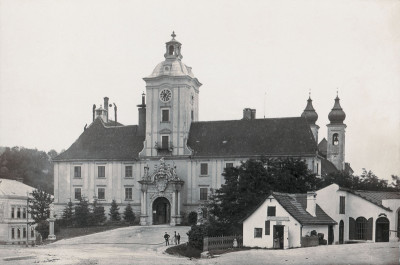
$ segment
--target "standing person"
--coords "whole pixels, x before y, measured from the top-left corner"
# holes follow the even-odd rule
[[[169,245],[169,238],[170,236],[166,231],[164,237],[166,246]]]
[[[177,243],[179,246],[180,242],[180,237],[181,237],[179,233],[178,232],[176,239],[177,237]]]
[[[176,231],[174,231],[174,235],[173,240],[174,244],[177,245],[177,236]]]

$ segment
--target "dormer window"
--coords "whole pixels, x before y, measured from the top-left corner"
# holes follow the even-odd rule
[[[336,133],[334,134],[333,135],[332,144],[335,146],[339,144],[339,138],[337,133]]]

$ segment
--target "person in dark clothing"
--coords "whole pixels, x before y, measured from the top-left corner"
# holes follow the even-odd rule
[[[180,242],[180,237],[181,237],[179,233],[178,233],[176,237],[177,239],[177,243],[179,246]]]
[[[166,246],[169,245],[169,239],[170,237],[168,233],[166,231],[164,237]]]

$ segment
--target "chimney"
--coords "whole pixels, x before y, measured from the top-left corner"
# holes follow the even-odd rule
[[[316,196],[317,196],[316,192],[312,191],[311,192],[307,192],[307,202],[306,211],[312,215],[314,217],[316,217]]]
[[[115,123],[115,127],[117,124],[117,107],[115,103],[112,104],[114,104],[114,108],[115,120],[114,119]]]
[[[145,99],[145,95],[143,92],[142,97],[142,104],[136,106],[139,107],[138,112],[138,130],[137,134],[140,136],[145,136],[146,130],[146,108]]]
[[[256,109],[246,108],[244,108],[243,111],[243,120],[252,120],[256,118]]]
[[[104,97],[104,108],[106,111],[106,122],[108,122],[108,104],[109,98],[108,97]]]
[[[92,108],[93,118],[93,122],[95,119],[95,114],[96,106],[97,105],[93,104],[93,110]]]

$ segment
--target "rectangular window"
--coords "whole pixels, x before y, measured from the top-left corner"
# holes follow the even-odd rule
[[[164,150],[168,150],[169,148],[169,136],[165,135],[167,136],[162,136],[162,144],[161,148]]]
[[[22,218],[26,219],[26,213],[27,215],[26,210],[26,208],[23,208],[22,214],[23,212],[23,217]]]
[[[193,122],[194,118],[194,113],[192,109],[191,111],[191,119]]]
[[[270,235],[270,221],[265,221],[265,235]]]
[[[340,196],[340,207],[339,214],[345,214],[345,196]]]
[[[125,200],[132,200],[132,187],[126,187],[125,190]]]
[[[170,118],[169,120],[169,109],[162,109],[162,122],[169,122]]]
[[[74,178],[81,178],[81,166],[75,166],[74,169]]]
[[[208,198],[208,188],[200,188],[200,200],[207,200]]]
[[[105,200],[105,188],[98,188],[98,199],[101,200]]]
[[[11,218],[15,218],[15,209],[13,206],[11,209]]]
[[[200,175],[204,175],[202,176],[208,175],[208,164],[206,163],[201,163],[200,167],[201,167],[200,171]]]
[[[98,166],[98,178],[105,178],[105,166]]]
[[[226,163],[226,168],[232,168],[233,167],[233,163]]]
[[[17,208],[17,218],[21,218],[21,208]]]
[[[254,228],[254,238],[262,238],[262,228]]]
[[[26,234],[27,234],[26,228],[23,228],[23,238],[26,238]]]
[[[267,210],[267,216],[276,216],[276,207],[274,206],[269,206]]]
[[[21,233],[20,228],[17,228],[17,238],[21,238]]]
[[[15,228],[11,228],[11,239],[15,239]]]
[[[34,228],[31,228],[31,238],[34,238],[35,237],[34,232]]]
[[[125,166],[125,177],[127,178],[131,178],[133,176],[132,171],[132,166]]]
[[[75,195],[74,193],[75,200],[80,200],[81,198],[81,188],[75,188],[74,191]]]

